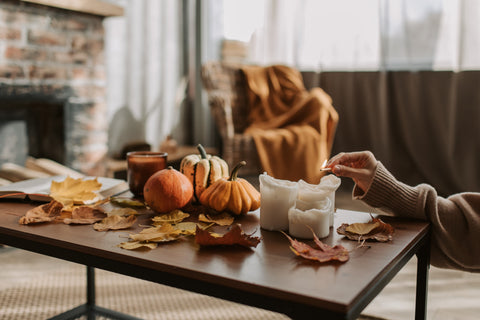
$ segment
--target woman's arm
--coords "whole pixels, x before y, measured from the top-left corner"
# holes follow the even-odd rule
[[[425,184],[421,184],[415,187],[409,186],[397,180],[380,162],[372,160],[373,155],[360,153],[355,154],[355,158],[360,155],[369,159],[367,168],[363,168],[362,174],[358,175],[358,162],[354,162],[357,166],[352,168],[345,175],[347,162],[342,160],[345,156],[335,157],[328,164],[332,166],[333,173],[344,176],[351,176],[356,174],[356,184],[353,191],[353,197],[363,201],[371,206],[395,214],[393,215],[426,220],[431,222],[432,232],[432,239],[431,262],[435,267],[452,268],[473,272],[480,272],[480,193],[462,193],[453,195],[447,198],[440,197],[432,186]],[[341,170],[335,171],[337,164]],[[349,161],[354,160],[350,153]]]

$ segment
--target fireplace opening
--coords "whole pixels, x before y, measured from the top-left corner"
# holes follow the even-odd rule
[[[28,156],[36,158],[47,158],[65,164],[66,160],[65,135],[65,120],[64,103],[33,99],[3,98],[0,102],[0,144],[2,148],[0,155],[0,164],[11,162],[23,166]]]

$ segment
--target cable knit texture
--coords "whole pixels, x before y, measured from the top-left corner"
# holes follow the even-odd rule
[[[384,167],[382,163],[378,162],[373,180],[369,188],[365,193],[355,185],[353,192],[353,197],[363,201],[371,206],[398,216],[420,219],[430,221],[432,230],[431,259],[432,265],[439,267],[456,269],[473,272],[480,272],[480,193],[459,193],[446,198],[439,197],[436,191],[431,185],[423,184],[413,187],[399,181]]]

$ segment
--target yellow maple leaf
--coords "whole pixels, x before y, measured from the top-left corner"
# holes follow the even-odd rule
[[[143,230],[137,234],[129,234],[129,238],[135,241],[146,242],[163,242],[176,240],[182,233],[182,231],[173,227],[171,224],[164,224],[160,226],[147,228]]]
[[[154,226],[160,225],[166,223],[176,223],[180,222],[186,218],[190,215],[178,209],[165,214],[153,217],[152,219],[153,223]]]
[[[85,204],[92,201],[98,197],[98,194],[94,191],[98,191],[101,187],[101,183],[97,181],[97,178],[93,179],[75,179],[68,176],[65,180],[60,182],[52,181],[50,189],[50,196],[56,200],[65,204],[78,203]]]

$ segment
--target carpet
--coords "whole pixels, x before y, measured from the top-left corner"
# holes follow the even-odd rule
[[[31,320],[46,319],[85,303],[86,289],[86,270],[84,266],[55,259],[16,249],[12,249],[8,252],[0,253],[1,277],[3,281],[0,287],[0,320]],[[160,320],[199,319],[289,319],[280,314],[178,289],[109,272],[102,270],[96,269],[96,299],[97,305],[144,319]]]
[[[36,320],[47,319],[84,303],[86,298],[86,268],[81,265],[14,248],[0,246],[0,320]],[[229,319],[234,320],[255,319],[278,320],[290,319],[284,315],[170,287],[130,277],[96,269],[96,299],[97,305],[147,320],[177,320],[181,319],[204,320]],[[480,308],[478,301],[480,294],[480,275],[456,271],[438,269],[432,267],[430,271],[428,309],[427,319],[434,320],[478,319]],[[380,319],[401,320],[414,319],[416,259],[412,259],[372,302],[367,307],[358,320],[376,320]]]
[[[0,253],[0,320],[32,320],[47,319],[84,303],[86,298],[86,270],[85,266],[10,247],[2,247]],[[96,281],[96,305],[147,320],[177,320],[181,319],[202,320],[248,320],[252,319],[279,320],[290,319],[285,315],[182,290],[102,270],[96,269],[95,273]],[[374,320],[379,318],[364,316],[361,320]],[[107,319],[98,316],[97,320]]]

